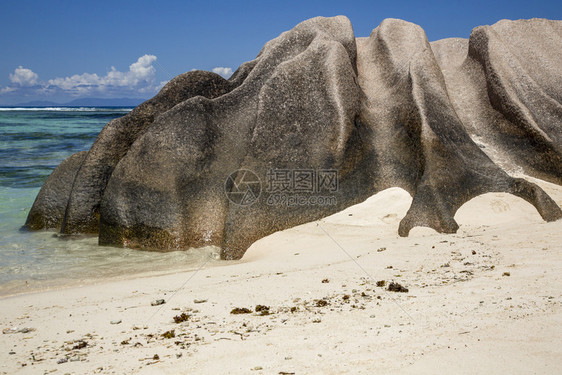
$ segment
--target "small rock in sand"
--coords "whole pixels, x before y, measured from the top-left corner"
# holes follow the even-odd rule
[[[156,306],[161,305],[166,303],[167,302],[163,299],[158,299],[156,300],[151,302],[151,306]]]
[[[194,299],[194,301],[193,302],[197,304],[204,303],[208,301],[207,299]]]
[[[12,327],[14,328],[7,328],[3,329],[2,333],[5,334],[24,333],[26,333],[31,332],[36,330],[35,328],[31,328],[25,327],[21,328],[17,327]]]
[[[110,324],[119,324],[123,321],[121,319],[118,319],[110,321]]]

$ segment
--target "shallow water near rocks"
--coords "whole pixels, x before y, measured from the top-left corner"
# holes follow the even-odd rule
[[[33,232],[20,230],[40,188],[50,173],[60,162],[73,153],[89,149],[100,131],[107,122],[128,112],[131,108],[39,108],[29,109],[0,108],[0,296],[101,281],[111,278],[120,278],[147,273],[161,273],[198,269],[202,264],[211,265],[218,256],[217,249],[212,247],[163,253],[102,246],[98,246],[96,237],[62,238],[52,231]]]

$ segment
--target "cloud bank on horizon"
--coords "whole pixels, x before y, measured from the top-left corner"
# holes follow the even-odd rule
[[[137,61],[131,64],[128,71],[120,71],[113,67],[104,75],[99,75],[95,73],[86,73],[63,77],[58,77],[44,81],[40,80],[38,74],[20,65],[9,76],[11,84],[5,87],[0,87],[0,98],[19,97],[28,97],[33,98],[40,97],[47,99],[54,97],[84,97],[92,95],[106,97],[123,97],[127,96],[138,97],[149,97],[157,93],[168,81],[156,82],[156,71],[154,64],[158,58],[154,55],[146,54],[137,59]],[[215,67],[212,71],[226,78],[230,77],[233,72],[231,68],[225,67]]]

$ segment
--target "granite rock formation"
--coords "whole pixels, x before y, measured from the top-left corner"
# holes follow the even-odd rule
[[[453,214],[469,199],[488,192],[508,192],[532,203],[547,222],[562,218],[562,209],[537,185],[513,176],[516,171],[562,185],[562,22],[539,19],[502,22],[474,29],[469,39],[448,39],[429,43],[421,27],[401,20],[386,19],[367,38],[355,38],[349,19],[341,17],[308,19],[265,45],[255,60],[243,64],[228,81],[210,72],[192,71],[175,78],[156,96],[124,116],[107,124],[88,153],[75,154],[57,167],[40,192],[25,224],[30,229],[54,228],[66,234],[98,233],[100,244],[170,251],[210,245],[220,246],[222,259],[239,259],[253,242],[274,232],[327,216],[392,186],[402,187],[413,196],[412,206],[399,225],[399,234],[405,237],[414,226],[426,226],[450,234],[459,229]]]

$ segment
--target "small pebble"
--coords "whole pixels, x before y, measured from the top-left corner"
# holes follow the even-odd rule
[[[161,305],[166,303],[164,299],[158,299],[156,300],[151,302],[151,306],[156,306]]]
[[[36,328],[22,327],[24,328],[14,327],[12,328],[6,328],[2,330],[2,333],[5,334],[24,333],[28,333],[36,330],[34,329]]]
[[[119,324],[123,321],[121,319],[118,319],[110,321],[110,324]]]
[[[204,303],[208,301],[207,299],[194,299],[194,301],[193,302],[197,304]]]

